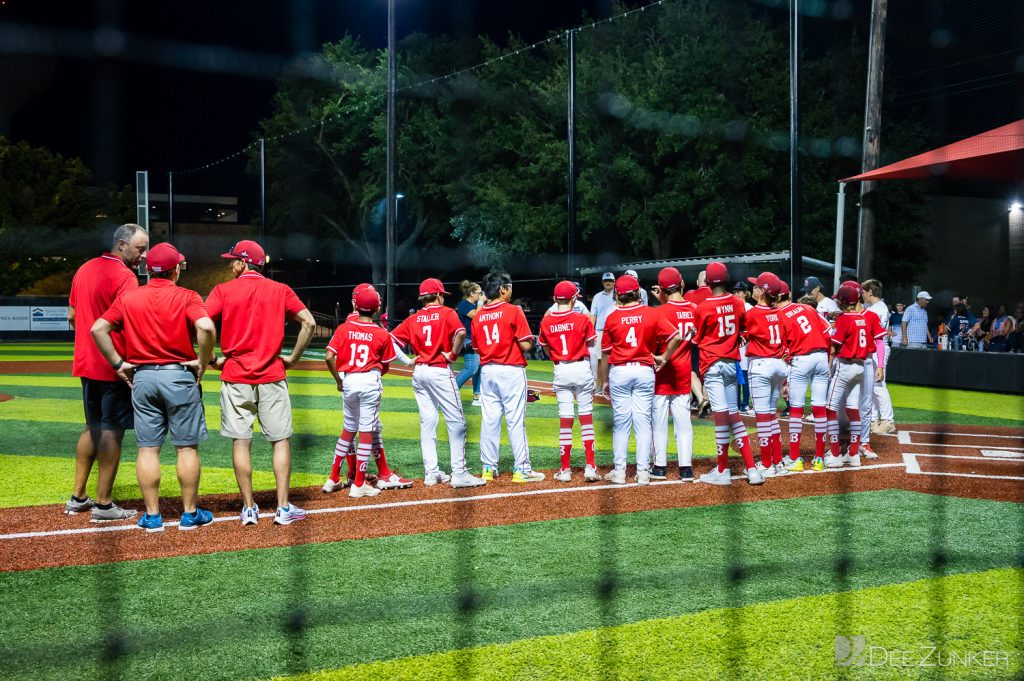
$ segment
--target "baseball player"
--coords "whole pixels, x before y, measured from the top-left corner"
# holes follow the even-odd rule
[[[607,316],[615,307],[614,285],[615,281],[614,273],[606,272],[602,276],[602,290],[594,295],[591,305],[591,319],[596,331],[597,337],[590,353],[591,367],[595,380],[599,380],[599,362],[601,355],[601,341],[604,327]],[[602,387],[599,383],[596,387],[599,393]]]
[[[693,433],[689,409],[691,385],[691,343],[689,339],[693,332],[696,306],[683,298],[683,278],[675,267],[662,268],[658,275],[658,297],[662,305],[656,309],[678,332],[680,342],[676,351],[670,357],[667,353],[667,344],[659,343],[655,353],[666,356],[666,363],[655,375],[655,392],[653,400],[653,435],[654,463],[651,469],[651,479],[666,479],[669,418],[670,412],[674,425],[680,480],[692,480]]]
[[[875,384],[872,408],[872,425],[869,431],[877,434],[888,435],[895,434],[894,412],[890,395],[886,385],[885,376],[891,349],[886,344],[884,359],[883,374],[881,380]],[[867,309],[877,315],[883,328],[889,331],[889,309],[882,297],[882,283],[876,279],[868,279],[862,283],[863,292],[862,297]],[[862,455],[866,458],[875,458],[868,454],[869,445],[865,445],[862,449]]]
[[[420,414],[421,444],[425,475],[424,482],[426,486],[448,483],[454,488],[476,487],[485,484],[484,480],[471,475],[467,469],[465,456],[466,424],[462,404],[451,368],[452,361],[459,355],[467,333],[454,309],[444,306],[446,291],[441,281],[433,277],[421,283],[419,290],[420,312],[407,317],[391,334],[399,346],[409,346],[416,358],[412,384]],[[438,467],[436,430],[438,423],[438,408],[443,413],[449,436],[451,475],[446,474]]]
[[[503,412],[514,457],[513,483],[523,483],[544,481],[544,474],[532,470],[526,434],[525,423],[527,397],[526,360],[524,353],[533,347],[533,337],[521,307],[510,304],[512,292],[512,280],[506,272],[490,272],[484,278],[483,289],[488,302],[479,309],[472,322],[472,337],[480,355],[482,412],[480,446],[483,480],[494,480],[498,475],[500,430]]]
[[[856,311],[860,297],[859,287],[842,286],[836,294],[842,312],[837,319],[832,341],[836,354],[837,366],[830,382],[827,403],[827,411],[830,445],[830,453],[824,457],[825,468],[839,468],[845,463],[840,454],[838,411],[845,407],[850,426],[850,445],[848,463],[855,468],[861,465],[859,451],[861,428],[858,396],[853,393],[853,388],[864,383],[865,361],[873,347],[878,355],[876,377],[880,376],[884,362],[884,353],[874,341],[885,337],[885,331],[881,326],[876,315],[863,311]]]
[[[560,430],[561,469],[553,478],[563,482],[571,482],[571,467],[572,431],[574,416],[574,400],[578,406],[581,436],[585,451],[584,480],[590,482],[599,481],[601,477],[596,467],[594,450],[593,401],[595,382],[589,364],[590,349],[597,336],[589,315],[576,309],[578,289],[573,282],[563,281],[554,287],[554,311],[549,311],[541,321],[538,343],[544,347],[554,364],[553,386],[558,407]]]
[[[608,315],[602,340],[602,359],[600,364],[601,384],[608,386],[613,412],[613,450],[614,468],[606,474],[605,479],[616,484],[625,484],[626,478],[627,452],[630,430],[634,432],[636,443],[637,483],[644,486],[650,483],[650,456],[652,448],[652,415],[655,380],[655,371],[665,365],[665,357],[673,355],[681,340],[676,327],[671,324],[655,309],[642,305],[638,279],[624,274],[615,281],[615,294],[619,306]],[[659,343],[667,343],[665,355],[654,356]]]
[[[765,272],[757,277],[748,279],[753,285],[757,305],[745,313],[742,336],[747,340],[747,355],[749,359],[749,384],[756,420],[761,456],[761,461],[756,467],[763,477],[773,477],[790,474],[782,462],[781,430],[778,423],[776,407],[783,384],[788,376],[788,367],[783,358],[786,350],[781,313],[775,307],[782,290],[782,282],[777,276],[769,272]]]
[[[365,288],[354,298],[358,319],[345,322],[338,327],[327,346],[326,359],[327,366],[343,395],[347,440],[352,441],[354,434],[349,429],[349,423],[353,421],[358,424],[358,444],[355,476],[348,495],[354,498],[377,496],[381,490],[366,481],[366,473],[373,446],[374,432],[382,398],[381,368],[396,359],[393,342],[387,331],[373,323],[372,317],[380,307],[380,298],[375,289]]]
[[[582,300],[582,290],[581,285],[577,282],[569,282],[576,288],[575,301],[572,305],[571,310],[573,312],[580,313],[590,318],[590,312]],[[560,304],[556,300],[548,309],[546,314],[550,314],[559,311]],[[593,327],[593,322],[591,324]]]
[[[737,377],[739,354],[739,341],[745,313],[743,306],[727,289],[729,279],[727,267],[722,262],[713,262],[706,268],[706,279],[711,288],[711,295],[698,305],[695,320],[694,343],[700,347],[700,369],[706,394],[710,402],[714,424],[718,465],[699,479],[703,482],[723,486],[731,484],[731,473],[728,465],[729,439],[734,438],[739,444],[749,484],[754,485],[762,484],[765,480],[755,466],[748,435],[738,411],[737,402]]]
[[[817,312],[820,315],[832,324],[840,312],[840,310],[835,301],[824,293],[824,288],[820,278],[813,277],[807,277],[804,281],[804,292],[814,298]]]
[[[700,348],[695,344],[691,344],[691,389],[698,416],[703,419],[710,412],[711,406],[701,381],[699,370],[700,366]],[[684,300],[698,306],[711,295],[711,289],[707,283],[707,271],[703,270],[698,273],[696,281],[697,288],[684,294]]]

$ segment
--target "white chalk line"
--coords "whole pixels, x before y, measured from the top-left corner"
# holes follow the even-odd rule
[[[921,453],[904,453],[902,456],[907,474],[915,475],[925,475],[999,480],[1024,481],[1024,476],[993,475],[985,474],[930,471],[921,471],[918,457],[993,461],[982,457],[975,457]]]

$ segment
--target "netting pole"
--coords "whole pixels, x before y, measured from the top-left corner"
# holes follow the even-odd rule
[[[261,137],[259,141],[260,166],[259,171],[259,193],[260,227],[260,242],[265,250],[268,246],[266,242],[267,234],[267,225],[265,196],[265,139]]]
[[[396,79],[395,24],[395,0],[388,0],[388,63],[387,86],[387,129],[386,152],[386,193],[387,197],[386,212],[386,284],[387,294],[386,309],[389,327],[395,318],[394,302],[395,298],[395,222],[396,214],[395,177]]]
[[[567,38],[568,75],[567,82],[567,126],[568,162],[567,219],[567,273],[572,276],[574,261],[574,245],[576,226],[576,174],[575,105],[576,56],[575,49],[575,30],[570,30],[566,32]]]
[[[173,172],[168,172],[168,216],[167,239],[168,242],[172,242],[174,220],[173,219]]]
[[[800,202],[800,186],[798,157],[799,135],[798,79],[799,75],[799,0],[791,0],[790,9],[790,178],[790,282],[795,288],[802,279],[802,244]]]

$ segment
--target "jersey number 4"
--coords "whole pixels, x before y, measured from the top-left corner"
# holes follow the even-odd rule
[[[485,325],[482,328],[484,332],[487,345],[490,346],[499,343],[500,339],[498,324],[495,324],[489,327]]]
[[[624,339],[631,347],[636,348],[638,344],[635,327],[630,326]]]

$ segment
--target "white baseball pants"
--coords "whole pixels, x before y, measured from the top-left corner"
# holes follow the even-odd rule
[[[654,395],[653,399],[654,465],[663,467],[667,465],[669,414],[671,414],[674,425],[678,462],[680,466],[692,466],[693,432],[689,408],[690,393],[674,395]]]
[[[789,373],[788,366],[781,358],[750,358],[749,367],[749,385],[754,411],[758,413],[775,413],[782,386],[788,377]]]
[[[856,407],[861,415],[861,444],[869,444],[871,434],[871,415],[874,402],[876,362],[872,353],[864,362],[864,371],[862,385],[856,388]]]
[[[602,355],[601,344],[602,340],[603,330],[597,330],[594,344],[589,348],[590,366],[595,382],[599,374],[599,362]]]
[[[654,371],[652,367],[636,363],[610,367],[609,384],[611,402],[613,413],[613,455],[614,467],[619,470],[626,468],[628,446],[631,428],[635,436],[637,469],[642,470],[649,469],[652,444],[652,417],[654,390]]]
[[[704,388],[713,412],[719,412],[738,413],[738,400],[737,363],[733,361],[718,361],[710,366],[704,376]]]
[[[416,365],[413,373],[412,384],[420,415],[421,445],[425,475],[438,471],[437,440],[438,410],[443,414],[447,428],[452,474],[466,473],[465,449],[466,435],[466,423],[462,404],[452,371],[447,367],[432,367],[425,365]]]
[[[884,365],[885,373],[881,382],[876,382],[874,392],[873,411],[873,420],[884,420],[895,421],[894,411],[891,398],[886,384],[887,374],[887,367],[891,351],[890,345],[885,345]]]
[[[382,395],[382,385],[380,371],[374,370],[368,372],[343,374],[342,379],[345,429],[351,432],[373,432],[379,421],[379,417]]]
[[[859,389],[863,382],[866,365],[858,363],[849,363],[837,361],[835,370],[831,378],[826,405],[829,410],[844,414],[847,406],[858,409]],[[854,390],[858,391],[855,397]]]
[[[822,407],[826,406],[830,376],[827,352],[820,352],[793,357],[789,377],[789,402],[791,407],[804,408],[808,386],[810,386],[812,406]]]
[[[480,455],[483,466],[498,467],[502,413],[504,414],[515,467],[529,473],[531,469],[525,426],[527,382],[525,368],[509,365],[488,364],[481,367],[481,393],[482,413],[480,443]]]
[[[595,379],[587,360],[575,362],[555,364],[554,370],[553,386],[560,418],[575,418],[574,403],[578,403],[578,411],[580,415],[591,414],[593,410],[593,396],[595,388]]]

